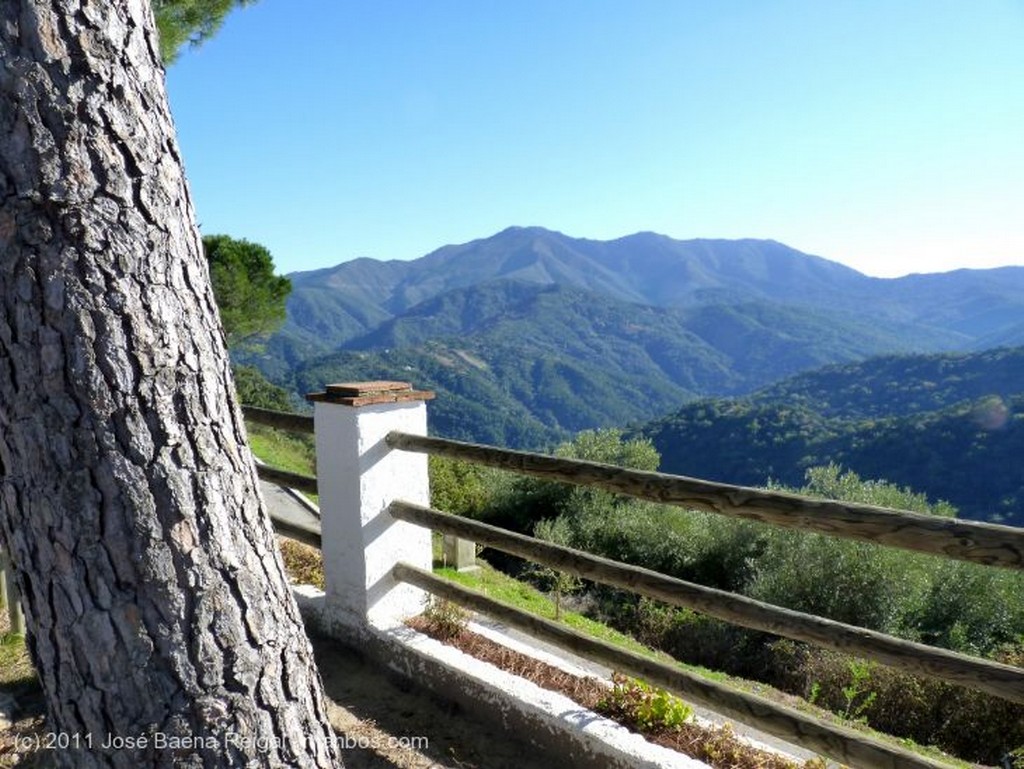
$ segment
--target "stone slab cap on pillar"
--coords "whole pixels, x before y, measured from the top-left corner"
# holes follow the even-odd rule
[[[399,560],[430,570],[432,563],[431,534],[428,529],[391,518],[386,507],[396,499],[429,506],[429,483],[426,455],[389,448],[384,440],[391,430],[424,436],[427,431],[426,401],[434,397],[434,392],[414,390],[409,382],[371,381],[331,384],[322,392],[306,396],[313,403],[325,581],[325,620],[357,630],[368,625],[389,626],[422,612],[426,595],[414,586],[395,582],[390,570]]]
[[[328,402],[351,406],[360,406],[381,403],[392,403],[433,399],[436,394],[432,391],[414,390],[411,383],[395,381],[381,380],[357,382],[328,384],[325,392],[308,394],[305,398],[312,402]]]

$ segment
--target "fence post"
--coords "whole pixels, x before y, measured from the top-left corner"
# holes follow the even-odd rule
[[[445,534],[442,541],[442,551],[445,564],[461,572],[465,572],[479,570],[475,560],[476,550],[475,542]]]
[[[0,545],[0,609],[7,608],[10,626],[10,633],[24,636],[26,632],[25,621],[16,586],[11,561],[6,550]]]
[[[431,533],[428,529],[393,519],[386,510],[392,500],[399,499],[429,505],[427,458],[424,454],[390,449],[385,442],[386,435],[393,430],[426,435],[426,400],[433,398],[433,392],[413,391],[411,384],[396,382],[357,382],[328,385],[325,392],[306,396],[313,404],[325,582],[324,621],[340,629],[357,632],[370,624],[385,627],[399,623],[423,610],[425,595],[420,589],[395,581],[390,572],[395,562],[404,561],[429,570],[432,564]]]

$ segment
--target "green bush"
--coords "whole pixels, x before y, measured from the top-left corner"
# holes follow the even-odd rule
[[[891,633],[899,633],[907,628],[909,618],[920,616],[930,587],[929,559],[869,544],[798,532],[778,531],[767,537],[764,548],[753,568],[753,576],[745,592],[750,596],[769,603],[851,624]]]
[[[597,703],[597,711],[634,726],[641,731],[654,732],[665,730],[676,730],[693,718],[694,714],[691,707],[666,691],[639,680],[616,673],[613,676],[613,687],[609,695]]]
[[[920,613],[912,622],[923,642],[971,654],[988,655],[1005,645],[1012,645],[1024,637],[1024,573],[949,560],[935,564],[930,589]]]
[[[829,651],[804,647],[798,668],[789,672],[800,679],[794,690],[808,692],[813,686],[818,692],[816,704],[856,718],[864,718],[874,729],[911,739],[920,744],[931,744],[967,760],[998,765],[1006,754],[1024,746],[1024,707],[980,692],[905,673],[880,665],[866,666],[848,656]]]
[[[955,517],[956,509],[945,501],[930,503],[926,496],[885,481],[863,479],[856,473],[845,470],[835,463],[808,469],[805,475],[805,485],[798,493],[813,497],[865,504],[944,517]]]
[[[434,508],[454,514],[474,517],[480,515],[487,507],[491,500],[492,492],[489,481],[497,472],[477,465],[432,454],[429,458],[429,475],[431,504]]]
[[[941,595],[932,588],[946,561],[941,559],[876,545],[797,531],[773,529],[764,539],[762,551],[751,564],[751,579],[744,592],[763,601],[853,624],[911,638],[921,637],[920,619],[928,613],[937,618],[943,613],[935,602]],[[945,503],[932,504],[923,496],[884,482],[862,480],[858,475],[831,465],[807,471],[807,484],[798,492],[807,496],[887,507],[946,517],[955,511]],[[942,637],[939,629],[932,629],[932,637]]]
[[[495,484],[489,506],[480,516],[489,522],[524,533],[531,533],[538,522],[589,508],[609,511],[629,501],[600,490],[521,476],[517,476],[502,483]],[[613,429],[580,432],[572,442],[561,444],[554,452],[557,457],[578,459],[644,470],[655,470],[661,458],[648,439],[624,439],[622,431]]]

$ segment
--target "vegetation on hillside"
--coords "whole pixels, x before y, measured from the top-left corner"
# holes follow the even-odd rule
[[[894,355],[875,357],[855,363],[831,365],[777,382],[756,394],[758,400],[771,403],[808,406],[827,418],[870,419],[938,411],[960,403],[992,396],[1007,398],[1024,392],[1024,347],[1004,347],[967,354]]]
[[[699,308],[664,308],[635,304],[558,285],[541,285],[503,280],[448,292],[423,302],[365,335],[346,341],[341,351],[303,361],[303,349],[283,348],[280,336],[269,342],[268,352],[246,358],[299,393],[322,388],[326,382],[366,378],[410,379],[439,393],[430,414],[434,434],[520,448],[547,447],[579,430],[623,425],[648,419],[704,394],[748,392],[788,374],[835,360],[854,360],[879,349],[896,350],[902,342],[887,332],[869,328],[858,319],[806,308],[797,309],[763,302],[732,305],[704,305]],[[283,356],[296,361],[275,367],[274,361]]]
[[[512,447],[548,446],[569,436],[566,432],[553,425],[546,425],[506,391],[503,383],[460,355],[458,349],[430,346],[420,350],[398,350],[375,354],[346,352],[315,361],[296,372],[293,389],[301,394],[322,390],[325,383],[384,379],[414,382],[418,388],[436,391],[439,397],[431,402],[428,415],[430,433],[446,437]]]
[[[1024,574],[783,529],[614,496],[607,493],[463,466],[434,479],[438,498],[456,498],[446,482],[466,483],[475,492],[457,498],[458,511],[567,545],[699,583],[935,645],[1018,664],[1024,657]],[[772,684],[866,722],[883,731],[941,747],[969,760],[997,762],[1008,752],[1024,745],[1024,708],[979,693],[915,677],[801,644],[738,628],[686,610],[666,606],[617,590],[590,585],[578,600],[590,606],[592,613],[677,658]],[[808,470],[800,493],[949,516],[954,508],[890,483],[866,480],[833,464]],[[647,469],[658,464],[657,452],[646,439],[626,439],[617,431],[585,432],[557,453]]]
[[[798,486],[809,467],[835,462],[868,478],[878,478],[926,492],[934,499],[949,499],[964,517],[1018,525],[1024,524],[1024,477],[1018,457],[1024,456],[1024,348],[1007,348],[973,354],[885,357],[850,365],[829,367],[783,381],[748,398],[699,400],[643,427],[639,433],[649,438],[661,453],[663,471],[746,485],[761,485],[770,481]]]

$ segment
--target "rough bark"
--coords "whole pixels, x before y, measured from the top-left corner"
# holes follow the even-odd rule
[[[149,4],[143,0],[0,0],[0,530],[15,562],[28,619],[30,646],[47,697],[53,727],[70,749],[59,752],[61,765],[80,767],[195,767],[334,766],[339,764],[311,651],[262,506],[239,409],[233,399],[228,361],[172,126]]]

